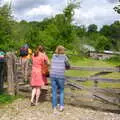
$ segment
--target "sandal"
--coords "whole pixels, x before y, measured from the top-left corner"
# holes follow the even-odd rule
[[[35,103],[31,102],[31,106],[35,106]]]

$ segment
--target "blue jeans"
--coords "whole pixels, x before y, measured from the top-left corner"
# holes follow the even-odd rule
[[[65,82],[64,78],[51,78],[52,84],[52,107],[54,108],[58,105],[56,104],[60,104],[60,106],[64,106],[64,82]],[[57,95],[60,95],[59,96],[59,100],[58,100]],[[59,89],[59,93],[57,94],[57,93]]]

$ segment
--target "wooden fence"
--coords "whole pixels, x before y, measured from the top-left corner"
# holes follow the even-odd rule
[[[97,75],[93,75],[89,77],[72,77],[68,76],[66,77],[67,81],[67,85],[72,86],[74,88],[76,88],[82,90],[86,90],[90,92],[92,92],[92,96],[91,97],[99,98],[99,99],[103,100],[112,104],[116,104],[116,105],[120,106],[120,85],[119,88],[111,88],[109,85],[108,88],[103,88],[99,87],[99,82],[108,83],[112,83],[112,84],[116,83],[120,84],[120,79],[105,78],[99,77],[100,75],[101,77],[101,72],[102,74],[106,73],[108,74],[112,72],[118,72],[120,71],[119,67],[104,68],[100,67],[99,68],[95,67],[73,67],[70,69],[74,70],[78,70],[91,71],[98,71],[99,73],[99,75],[98,74],[97,72]],[[83,82],[90,81],[94,83],[95,84],[91,87],[88,87],[78,84],[75,83],[75,81],[79,82]]]
[[[114,72],[120,72],[120,67],[81,67],[77,67],[75,66],[71,68],[71,70],[90,71],[94,71],[98,72],[98,73],[89,77],[78,77],[66,76],[66,82],[65,87],[66,87],[65,91],[66,97],[70,98],[71,100],[74,99],[72,102],[73,104],[74,102],[79,104],[81,100],[86,101],[84,100],[93,101],[91,102],[89,102],[88,106],[91,106],[91,103],[92,105],[94,100],[96,100],[100,102],[105,104],[103,105],[102,103],[102,108],[103,106],[107,105],[107,107],[111,105],[113,106],[117,106],[117,110],[120,110],[120,87],[118,88],[112,88],[108,86],[108,88],[103,88],[99,87],[99,83],[104,82],[115,84],[120,84],[120,79],[104,78],[100,77],[100,75],[104,73],[108,74]],[[22,64],[20,63],[18,58],[12,53],[8,53],[7,56],[7,73],[8,89],[8,93],[12,95],[18,94],[21,92],[19,91],[29,92],[31,89],[27,82],[24,82],[24,80],[21,84],[21,80],[25,79],[24,78],[23,72],[21,70]],[[84,86],[80,83],[83,83],[87,81],[91,81],[94,85],[90,87]],[[31,65],[26,65],[29,66],[28,69],[31,69]],[[82,103],[81,105],[83,105],[83,101]],[[29,74],[28,77],[30,77]],[[26,71],[28,71],[27,69]],[[50,94],[50,91],[49,92]],[[99,109],[99,106],[98,107]],[[111,110],[111,107],[110,108]]]

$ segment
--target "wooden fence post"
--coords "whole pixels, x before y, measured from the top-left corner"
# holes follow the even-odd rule
[[[94,80],[94,88],[96,89],[98,86],[98,81],[96,80]]]
[[[96,99],[95,95],[96,93],[96,89],[98,86],[98,81],[96,80],[94,80],[94,90],[93,95],[94,101]]]
[[[8,88],[8,94],[13,95],[15,95],[15,91],[16,93],[15,89],[17,88],[15,88],[16,84],[15,79],[15,70],[16,72],[15,67],[15,60],[16,62],[15,58],[16,59],[14,54],[10,52],[8,52],[6,56],[7,56],[7,74]]]

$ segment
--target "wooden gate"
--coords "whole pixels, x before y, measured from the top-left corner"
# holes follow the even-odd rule
[[[20,57],[16,57],[16,55],[14,53],[10,52],[9,53],[8,52],[6,56],[7,60],[7,74],[8,88],[8,92],[10,95],[14,95],[19,94],[19,91],[20,85],[23,85],[28,83],[28,81],[30,78],[31,64],[29,64],[29,60],[27,59],[22,60]]]

